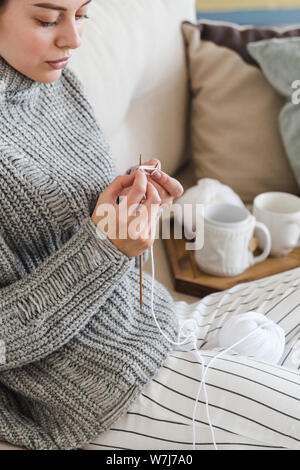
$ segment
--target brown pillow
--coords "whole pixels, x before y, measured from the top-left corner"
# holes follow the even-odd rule
[[[191,115],[191,140],[197,180],[204,177],[214,178],[231,187],[242,199],[245,203],[251,203],[257,194],[268,191],[280,191],[298,194],[298,187],[283,146],[278,125],[278,116],[286,100],[277,93],[264,76],[259,66],[249,55],[246,47],[247,43],[273,37],[300,36],[300,29],[293,28],[279,29],[248,27],[218,22],[202,21],[196,24],[185,22],[181,25],[186,46],[190,85],[193,97]]]

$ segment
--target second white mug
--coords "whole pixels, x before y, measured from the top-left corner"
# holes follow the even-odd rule
[[[290,193],[278,192],[268,192],[260,194],[254,199],[253,206],[253,215],[261,222],[267,226],[271,234],[271,250],[270,255],[274,257],[278,257],[286,255],[295,248],[300,245],[300,198]],[[260,236],[258,233],[258,243]]]

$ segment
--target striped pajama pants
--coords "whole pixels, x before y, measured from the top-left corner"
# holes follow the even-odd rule
[[[221,349],[218,345],[218,334],[224,322],[233,315],[252,310],[262,313],[282,327],[285,332],[286,347],[279,364],[275,365],[230,351],[215,360],[206,375],[206,383],[210,417],[218,450],[300,449],[300,267],[291,270],[252,282],[239,284],[231,289],[210,295],[192,304],[184,302],[175,302],[175,312],[181,326],[187,318],[196,319],[197,346],[206,365]],[[94,450],[146,449],[151,450],[193,450],[193,416],[195,401],[202,376],[202,369],[192,341],[181,347],[174,347],[164,365],[147,385],[128,411],[108,430],[81,449]],[[210,450],[214,448],[206,411],[205,399],[202,388],[195,416],[195,449],[200,450]]]

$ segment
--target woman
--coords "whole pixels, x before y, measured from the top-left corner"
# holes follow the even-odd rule
[[[95,446],[143,448],[192,448],[192,410],[202,369],[191,351],[175,353],[173,345],[183,320],[190,317],[197,321],[198,347],[207,343],[213,348],[217,326],[232,313],[239,313],[241,307],[230,308],[231,291],[211,296],[190,306],[184,303],[174,303],[169,293],[159,283],[155,283],[154,309],[158,322],[171,341],[161,334],[154,321],[151,309],[151,277],[143,274],[143,311],[139,307],[139,273],[135,260],[153,245],[153,228],[160,205],[172,206],[173,198],[182,195],[181,184],[160,170],[147,177],[143,171],[116,177],[111,152],[79,80],[66,66],[72,50],[79,47],[89,3],[78,0],[59,0],[58,5],[28,0],[0,0],[0,169],[1,187],[0,242],[1,246],[0,277],[0,337],[3,353],[0,369],[0,439],[31,449],[71,449]],[[299,427],[294,426],[292,433],[278,444],[278,432],[268,424],[278,420],[297,401],[297,393],[286,395],[284,390],[299,378],[297,373],[276,367],[238,356],[226,369],[235,387],[233,368],[239,368],[240,387],[250,388],[250,395],[262,392],[248,386],[259,373],[260,386],[269,388],[269,401],[284,395],[282,407],[260,421],[252,416],[261,413],[259,407],[249,408],[247,395],[237,404],[245,413],[229,411],[237,402],[229,385],[224,386],[224,364],[218,359],[209,386],[213,394],[213,414],[220,409],[229,416],[212,415],[223,446],[278,447],[296,445]],[[107,204],[116,210],[118,226],[128,237],[106,235],[99,228],[103,219],[102,208]],[[198,449],[210,445],[209,429],[204,411],[205,403],[202,397],[196,417]],[[277,301],[282,284],[292,287],[298,278],[290,271],[286,276],[258,283],[258,289],[271,282],[275,293],[271,303]],[[243,300],[249,299],[247,307],[255,308],[258,296],[251,299],[250,289],[241,284]],[[288,329],[297,319],[295,312],[285,320]],[[135,437],[134,444],[120,438],[120,432]],[[270,304],[264,301],[261,311],[272,316]],[[140,203],[146,208],[139,219],[134,210]],[[295,424],[290,415],[283,425]],[[203,356],[208,359],[212,355],[207,348]],[[160,164],[155,159],[146,164]],[[290,296],[291,306],[297,298]]]

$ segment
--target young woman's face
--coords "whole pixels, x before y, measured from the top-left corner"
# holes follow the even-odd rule
[[[20,72],[33,80],[48,83],[55,81],[60,77],[62,69],[53,68],[48,62],[55,61],[71,56],[72,50],[80,47],[83,30],[83,25],[90,0],[52,0],[48,2],[41,0],[9,0],[0,11],[0,54],[9,64]]]

